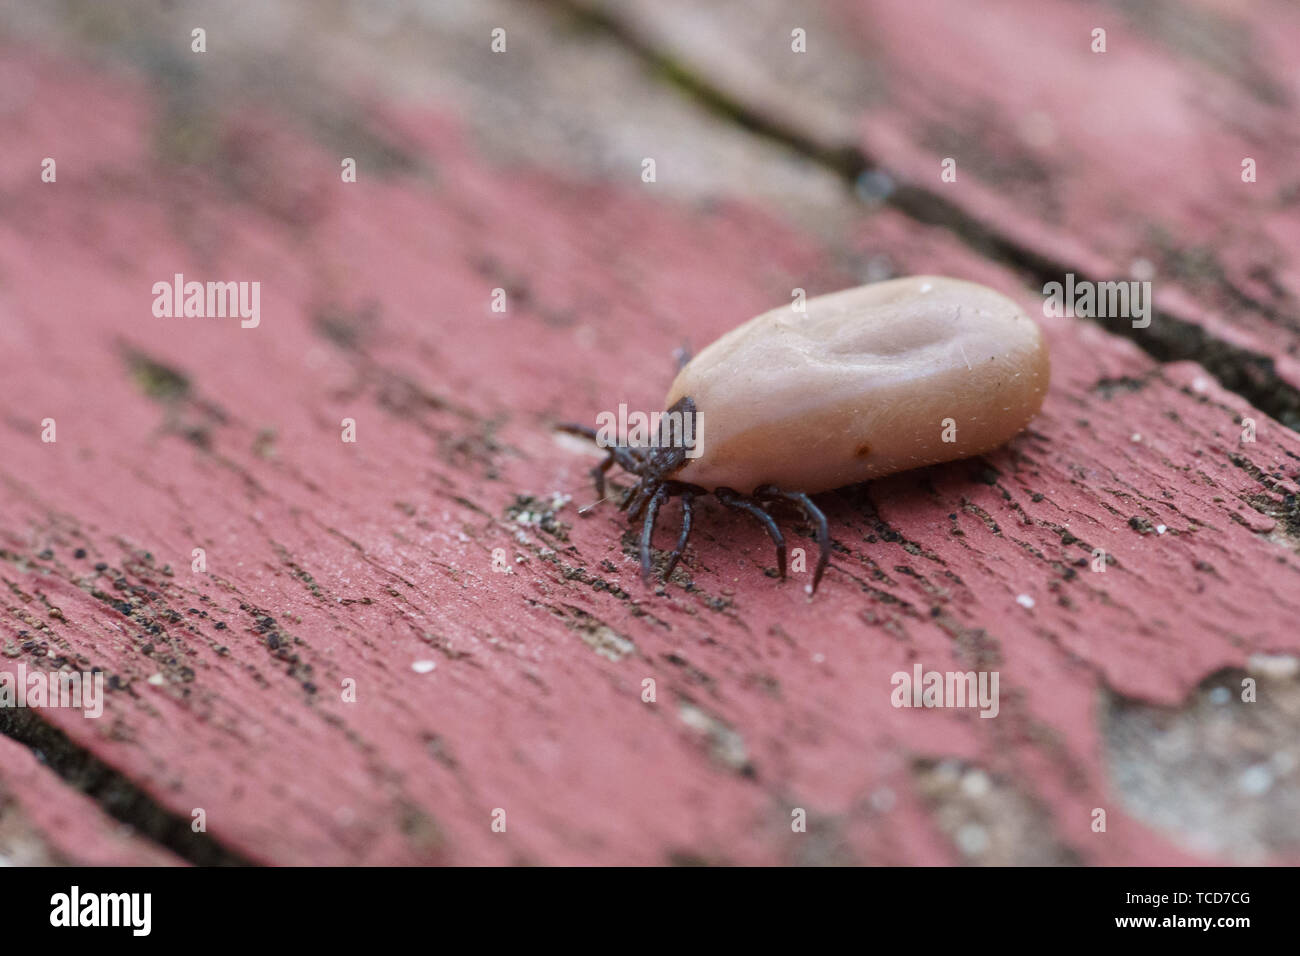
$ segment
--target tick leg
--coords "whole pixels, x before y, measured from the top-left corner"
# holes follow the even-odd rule
[[[781,579],[786,578],[786,547],[782,533],[772,517],[759,506],[732,489],[726,488],[719,488],[713,493],[723,504],[733,509],[747,512],[755,516],[763,525],[776,546],[777,558]]]
[[[651,559],[650,554],[652,537],[660,506],[668,497],[667,489],[660,485],[649,500],[643,525],[640,547],[641,570],[643,582],[649,585],[651,576]]]
[[[678,540],[674,550],[670,556],[664,576],[664,580],[667,581],[681,558],[688,541],[692,529],[694,492],[687,490],[682,492],[682,524]]]
[[[584,425],[573,423],[565,423],[555,426],[555,430],[584,437],[594,442],[606,452],[606,458],[589,472],[593,478],[598,498],[596,505],[606,498],[606,474],[616,462],[624,471],[641,477],[645,463],[645,454],[643,449],[621,445],[605,446],[600,443],[599,434],[596,430]],[[627,508],[628,501],[626,498],[622,508]]]
[[[611,446],[603,446],[597,445],[607,452],[608,460],[600,466],[602,470],[606,470],[615,462],[627,472],[640,475],[643,460],[637,449],[626,446],[615,445]]]
[[[580,436],[589,439],[608,452],[617,462],[620,466],[629,471],[636,471],[639,465],[644,460],[645,450],[636,446],[618,445],[603,445],[600,441],[600,434],[597,430],[587,426],[575,423],[563,423],[555,426],[556,431]]]
[[[615,462],[616,456],[613,449],[609,449],[606,458],[598,465],[591,469],[591,474],[594,480],[598,499],[603,500],[605,497],[606,473]]]
[[[676,367],[676,371],[680,372],[691,360],[693,356],[690,346],[688,344],[684,344],[674,351],[674,358]]]
[[[654,483],[643,478],[633,487],[620,506],[620,510],[626,510],[630,519],[635,520],[640,514],[659,486]]]
[[[811,591],[815,592],[829,561],[830,535],[827,520],[824,514],[805,493],[783,491],[772,485],[766,485],[755,489],[755,496],[761,499],[779,498],[790,501],[798,506],[806,518],[813,524],[820,550],[819,558],[815,571]]]
[[[581,436],[593,441],[597,441],[597,431],[593,428],[575,423],[563,423],[555,426],[555,430],[562,432]]]
[[[637,466],[645,460],[646,449],[640,446],[618,445],[612,448],[619,460],[621,466],[630,471],[635,470]]]

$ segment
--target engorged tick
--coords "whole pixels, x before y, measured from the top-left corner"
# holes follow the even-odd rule
[[[605,475],[615,462],[638,479],[619,506],[634,520],[644,514],[639,552],[643,577],[650,579],[650,544],[661,505],[670,497],[682,497],[682,527],[663,574],[666,581],[681,557],[691,533],[694,498],[711,492],[726,506],[755,516],[774,542],[781,578],[786,574],[786,542],[768,510],[779,501],[795,504],[815,527],[820,553],[809,591],[815,592],[829,560],[830,534],[825,516],[808,496],[905,470],[978,455],[1003,444],[1027,425],[1042,405],[1050,374],[1047,349],[1038,325],[1011,299],[976,283],[933,276],[916,276],[871,284],[807,300],[802,313],[787,305],[757,316],[720,338],[693,359],[684,357],[665,403],[669,411],[696,419],[705,442],[697,458],[679,444],[613,445],[592,472],[599,498],[605,498]],[[558,429],[598,440],[597,430],[571,423]]]

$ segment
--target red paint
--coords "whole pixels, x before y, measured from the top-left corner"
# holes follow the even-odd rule
[[[686,338],[699,345],[805,285],[811,294],[852,283],[829,249],[759,209],[731,204],[707,212],[620,188],[484,164],[445,117],[411,114],[380,120],[436,173],[339,184],[335,157],[285,132],[247,194],[232,193],[201,172],[159,165],[149,148],[156,103],[135,87],[7,53],[43,93],[4,122],[26,142],[54,142],[66,156],[57,186],[40,185],[30,163],[12,162],[4,174],[0,251],[0,418],[4,431],[0,532],[7,605],[52,627],[51,653],[78,656],[130,682],[99,723],[58,711],[48,718],[179,815],[204,806],[214,837],[250,858],[279,863],[662,863],[676,856],[755,864],[799,859],[807,846],[789,831],[792,806],[830,819],[850,857],[873,864],[956,860],[908,781],[912,758],[959,756],[1008,775],[1047,807],[1056,836],[1093,864],[1190,862],[1170,841],[1113,811],[1108,840],[1088,831],[1089,808],[1114,805],[1100,760],[1096,716],[1098,686],[1176,704],[1206,672],[1285,642],[1298,612],[1296,551],[1233,520],[1262,489],[1229,455],[1294,474],[1300,439],[1259,415],[1261,442],[1243,450],[1233,415],[1249,410],[1208,383],[1206,404],[1183,392],[1198,370],[1178,365],[1159,372],[1130,344],[1074,320],[1044,320],[1055,360],[1053,391],[1032,431],[989,459],[997,484],[979,482],[980,464],[957,462],[823,499],[840,545],[816,601],[762,573],[774,561],[765,535],[742,518],[707,507],[684,565],[702,593],[647,594],[619,540],[624,522],[608,503],[582,522],[591,460],[554,440],[546,425],[618,405],[656,406],[671,376],[671,351]],[[884,212],[862,223],[853,242],[864,255],[886,250],[902,267],[973,278],[1037,303],[1009,272],[976,258],[949,237]],[[890,707],[890,674],[913,667],[967,670],[976,647],[994,651],[1004,690],[1002,717]],[[240,330],[237,320],[153,319],[150,286],[172,275],[262,281],[262,327]],[[555,542],[506,518],[515,494],[574,496],[558,517],[574,526],[559,560],[626,589],[628,601],[570,578],[536,551]],[[127,375],[121,342],[190,375],[194,399],[170,411],[183,426],[207,426],[209,451],[166,429],[169,412]],[[127,582],[158,590],[183,621],[163,623],[171,645],[92,596],[144,550],[173,578],[137,564]],[[316,331],[316,309],[360,310],[379,303],[356,352],[339,348]],[[754,776],[737,772],[735,752],[680,716],[684,697],[738,733]],[[619,632],[637,651],[613,662],[584,642],[579,611]],[[1052,530],[1060,525],[1118,557],[1105,576],[1061,570],[1084,551]],[[255,627],[266,614],[312,673],[292,675]],[[305,183],[310,216],[286,219],[279,185]],[[523,282],[506,319],[488,312],[492,288]],[[1126,375],[1148,383],[1106,398],[1094,383]],[[1140,513],[1173,531],[1142,536],[1126,520]],[[866,506],[921,553],[881,538]],[[0,618],[0,640],[30,628],[11,612]],[[149,675],[184,667],[195,677],[152,686]],[[493,573],[492,549],[506,549],[515,574]],[[42,418],[58,419],[58,444],[39,442]],[[206,548],[207,575],[190,572],[191,548]],[[357,419],[358,443],[340,442],[342,418]],[[491,831],[493,808],[506,808],[508,832]],[[658,703],[641,702],[645,677],[657,680]],[[347,678],[359,682],[356,704],[339,699]]]
[[[1121,11],[1055,0],[1017,0],[985,6],[950,0],[922,3],[837,1],[840,42],[858,42],[884,87],[867,101],[856,132],[867,153],[908,182],[937,193],[1020,244],[1100,279],[1128,279],[1134,262],[1145,259],[1153,268],[1157,307],[1191,319],[1225,341],[1273,358],[1282,380],[1300,387],[1300,341],[1292,321],[1300,295],[1300,276],[1292,250],[1300,243],[1300,221],[1289,198],[1291,160],[1300,144],[1293,103],[1298,93],[1292,53],[1300,39],[1300,13],[1291,3],[1269,2],[1238,8],[1199,4],[1174,25],[1157,6]],[[940,161],[948,156],[957,160],[956,182],[940,181]],[[1256,160],[1256,182],[1242,182],[1243,159]],[[1106,30],[1106,53],[1093,52],[1093,29]]]

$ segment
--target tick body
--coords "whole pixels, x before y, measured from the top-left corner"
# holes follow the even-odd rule
[[[692,499],[713,492],[726,506],[749,512],[763,524],[776,545],[781,573],[785,575],[785,541],[768,511],[783,501],[801,509],[817,531],[821,551],[811,588],[816,589],[830,552],[825,517],[807,496],[900,471],[981,454],[1003,444],[1027,425],[1041,406],[1050,379],[1047,349],[1037,324],[1012,300],[982,285],[942,277],[918,276],[877,283],[809,299],[801,313],[786,305],[756,317],[729,332],[682,366],[667,395],[668,410],[695,415],[703,445],[698,457],[689,458],[681,447],[612,446],[594,473],[602,497],[605,473],[615,462],[639,479],[623,503],[634,519],[643,515],[642,572],[650,573],[650,539],[660,507],[669,496],[683,496],[683,530],[664,577],[671,573],[689,537]],[[596,438],[594,429],[563,425],[564,430]]]

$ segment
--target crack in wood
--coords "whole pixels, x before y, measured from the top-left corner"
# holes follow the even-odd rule
[[[662,47],[626,15],[587,0],[547,0],[551,5],[598,31],[645,62],[703,109],[758,136],[790,149],[837,175],[853,195],[863,175],[880,174],[892,184],[884,203],[918,223],[947,228],[975,252],[1019,272],[1029,284],[1040,287],[1072,272],[1078,281],[1105,281],[1087,269],[1029,246],[1004,230],[986,223],[935,191],[903,182],[851,139],[839,140],[765,112],[736,89],[729,89]],[[1107,333],[1125,336],[1158,362],[1196,361],[1228,388],[1288,427],[1300,430],[1300,389],[1278,376],[1273,358],[1215,337],[1190,318],[1162,307],[1159,321],[1138,330],[1122,323],[1102,327]],[[1238,306],[1268,316],[1277,312],[1221,275],[1218,284]]]
[[[0,733],[31,750],[40,762],[52,770],[71,787],[88,795],[112,817],[128,825],[141,837],[171,852],[194,865],[213,866],[250,866],[258,864],[221,843],[207,832],[194,832],[190,819],[168,810],[127,777],[72,741],[65,733],[43,719],[37,709],[0,708]]]

